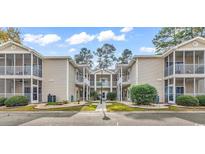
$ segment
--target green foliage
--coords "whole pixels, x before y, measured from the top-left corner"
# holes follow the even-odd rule
[[[3,106],[6,100],[6,98],[2,97],[0,97],[0,106]]]
[[[205,106],[205,95],[200,95],[198,96],[195,97],[199,100],[199,105],[204,106]]]
[[[126,49],[122,52],[121,57],[118,58],[118,62],[121,64],[128,64],[128,63],[132,58],[132,51],[128,49]]]
[[[21,36],[20,38],[21,33],[19,29],[20,28],[13,28],[12,27],[8,28],[4,29],[6,28],[0,28],[0,44],[8,41],[11,40],[13,41],[21,44]]]
[[[75,58],[76,63],[79,64],[88,64],[91,68],[93,64],[92,58],[93,60],[93,55],[91,51],[92,50],[90,50],[86,48],[82,48],[79,54],[78,54],[74,56]]]
[[[199,100],[196,98],[192,96],[188,95],[180,95],[182,96],[178,96],[176,100],[176,104],[178,105],[187,106],[198,106],[199,104]]]
[[[14,96],[9,98],[5,101],[5,105],[8,107],[17,106],[23,106],[28,105],[28,100],[26,96]]]
[[[114,92],[108,92],[107,95],[107,99],[112,101],[115,100],[116,100],[117,94]]]
[[[98,63],[97,68],[101,69],[105,69],[113,65],[113,62],[117,60],[116,56],[115,58],[115,54],[116,48],[112,45],[108,44],[104,44],[101,48],[98,48],[96,52],[93,53],[97,56],[98,60],[97,61]]]
[[[187,40],[189,40],[193,38],[198,36],[205,37],[205,28],[203,27],[168,27],[163,27],[165,28],[161,28],[161,29],[157,35],[156,34],[154,38],[152,41],[155,46],[157,54],[163,52],[164,50],[177,45]]]
[[[149,104],[154,102],[157,96],[157,92],[156,88],[148,84],[145,84],[141,85],[133,85],[129,88],[132,101],[135,103],[139,104],[140,105],[149,105]]]
[[[93,100],[97,100],[98,98],[98,93],[96,91],[92,91],[90,94],[91,99]]]

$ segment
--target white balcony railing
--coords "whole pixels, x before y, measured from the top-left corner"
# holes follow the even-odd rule
[[[111,85],[110,81],[106,82],[103,82],[103,86],[111,86]],[[96,81],[96,86],[101,86],[101,81]],[[117,81],[113,81],[112,84],[112,86],[117,86]],[[95,85],[94,81],[90,81],[90,86],[95,86],[94,83]]]
[[[175,74],[204,74],[205,72],[204,73],[205,65],[203,64],[176,64],[175,67]],[[172,75],[173,73],[173,68],[172,66],[170,67],[166,67],[165,70],[165,76]]]
[[[31,75],[31,66],[0,66],[0,75]],[[41,66],[34,66],[33,69],[33,75],[37,76],[42,77],[42,68],[39,67]]]

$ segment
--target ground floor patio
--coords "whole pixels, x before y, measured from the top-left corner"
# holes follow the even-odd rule
[[[42,102],[42,80],[30,78],[0,78],[0,96],[3,97],[8,98],[12,96],[18,95],[19,96],[25,96],[28,98],[29,102],[34,103]]]
[[[182,95],[190,95],[194,96],[201,95],[205,95],[205,78],[200,77],[194,78],[187,77],[185,78],[179,77],[177,78],[171,78],[164,81],[165,97],[165,102],[171,103],[175,103],[176,101],[176,97]]]

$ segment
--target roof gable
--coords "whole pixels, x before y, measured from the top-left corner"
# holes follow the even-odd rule
[[[193,39],[188,42],[186,42],[186,43],[181,45],[181,46],[178,47],[178,50],[182,50],[195,49],[203,49],[204,48],[205,50],[205,39],[200,37],[196,37],[198,38]]]

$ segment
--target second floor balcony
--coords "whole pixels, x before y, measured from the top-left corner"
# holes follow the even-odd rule
[[[33,75],[35,76],[42,77],[42,68],[41,68],[38,66],[32,66],[34,67],[30,66],[0,66],[0,75]],[[31,73],[32,67],[33,69],[33,73]]]
[[[205,72],[205,65],[203,64],[175,64],[175,74],[204,74]],[[174,67],[173,65],[170,67],[166,67],[165,70],[165,76],[173,75],[174,71]]]

